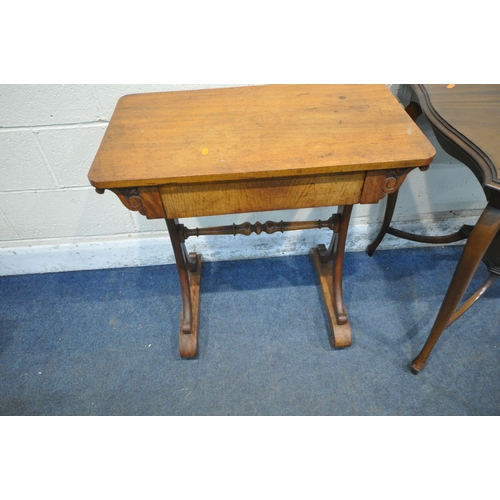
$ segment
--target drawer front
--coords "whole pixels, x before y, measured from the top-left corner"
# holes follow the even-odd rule
[[[356,204],[360,202],[365,178],[365,172],[354,172],[323,175],[254,180],[185,184],[160,185],[160,192],[167,218],[180,218],[254,212]]]

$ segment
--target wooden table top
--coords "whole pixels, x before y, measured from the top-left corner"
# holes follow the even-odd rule
[[[385,85],[266,85],[256,86],[128,95],[119,100],[89,174],[90,183],[98,188],[115,188],[295,176],[423,166],[429,165],[436,151]]]
[[[467,84],[457,85],[436,84],[430,85],[412,85],[412,87],[419,99],[419,103],[434,128],[448,140],[461,149],[463,155],[458,158],[472,168],[484,187],[500,192],[500,85],[488,85],[484,84],[472,85]]]

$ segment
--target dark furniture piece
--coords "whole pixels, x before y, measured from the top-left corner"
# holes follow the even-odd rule
[[[414,120],[423,112],[430,123],[439,143],[446,152],[469,167],[483,187],[488,203],[475,226],[465,226],[452,235],[440,237],[426,237],[410,234],[390,227],[398,192],[389,195],[384,220],[378,237],[368,248],[369,256],[373,254],[386,233],[415,241],[442,244],[467,239],[464,249],[430,334],[423,348],[410,367],[415,375],[424,368],[426,361],[442,332],[476,302],[492,284],[500,274],[500,181],[499,177],[500,161],[500,85],[412,85],[412,95],[407,111]],[[491,273],[487,280],[471,297],[458,307],[482,259]]]

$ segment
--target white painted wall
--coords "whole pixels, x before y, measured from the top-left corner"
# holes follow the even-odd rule
[[[142,92],[169,91],[234,85],[0,85],[0,275],[173,263],[173,257],[164,222],[148,220],[137,213],[128,211],[113,193],[98,195],[88,182],[87,174],[117,101],[122,95]],[[402,228],[412,228],[429,233],[458,228],[464,222],[473,222],[485,204],[484,194],[475,178],[467,168],[444,153],[437,144],[424,118],[418,121],[439,152],[429,172],[412,172],[402,189],[395,219]],[[329,240],[328,230],[243,237],[210,237],[188,240],[188,249],[201,251],[208,260],[263,257],[307,252],[310,246]],[[385,207],[383,202],[375,206],[355,206],[347,250],[363,250],[376,232]],[[327,218],[333,213],[331,208],[242,215],[182,221],[189,226],[215,225],[261,220],[293,220]],[[387,237],[380,248],[416,245],[409,242]],[[390,89],[404,101],[405,87],[391,84]]]

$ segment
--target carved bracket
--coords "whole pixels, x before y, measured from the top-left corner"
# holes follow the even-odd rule
[[[125,207],[132,211],[139,211],[142,215],[146,215],[141,197],[138,188],[118,188],[110,190],[118,196]]]
[[[407,176],[414,168],[393,169],[389,170],[375,171],[368,171],[360,203],[365,204],[377,203],[387,195],[394,193],[400,188]]]
[[[107,188],[117,195],[125,207],[132,211],[137,211],[149,219],[154,219],[165,218],[165,213],[158,189],[155,185],[154,187],[148,187],[112,188]],[[96,188],[96,193],[103,194],[105,190],[100,188]]]
[[[398,190],[403,183],[409,173],[413,169],[395,169],[393,170],[389,170],[386,172],[386,176],[382,190],[386,194],[390,194]]]

